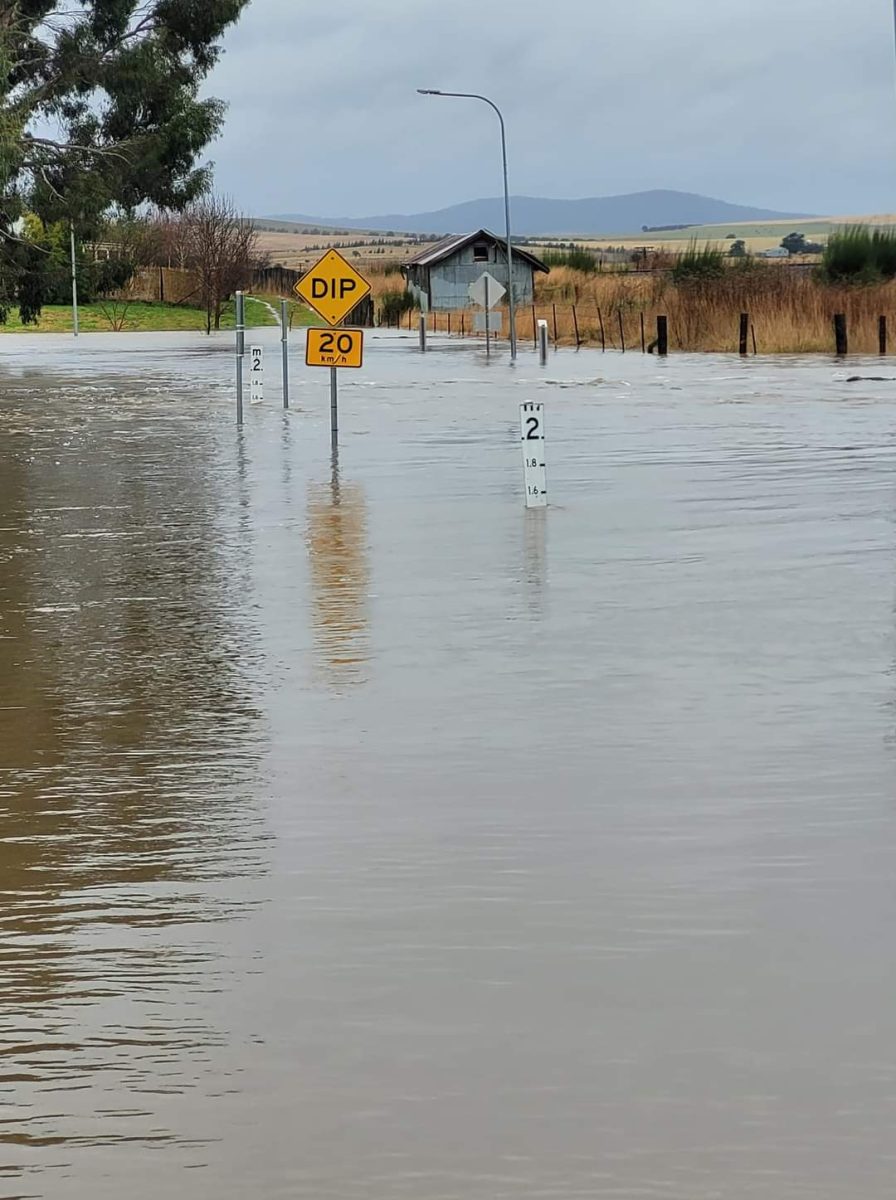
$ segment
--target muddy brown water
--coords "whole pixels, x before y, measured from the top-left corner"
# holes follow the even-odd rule
[[[0,1192],[2,1197],[164,1197],[473,1200],[598,1197],[632,1200],[885,1200],[896,1179],[896,380],[846,381],[847,374],[887,374],[878,363],[673,357],[561,352],[541,371],[528,348],[517,368],[438,337],[425,360],[406,336],[372,336],[363,372],[343,374],[341,455],[330,461],[326,374],[304,371],[296,342],[292,413],[278,411],[276,331],[264,331],[272,373],[267,404],[249,409],[242,437],[233,429],[230,342],[192,337],[2,338],[0,362]],[[550,510],[523,512],[517,405],[531,398],[547,405]]]

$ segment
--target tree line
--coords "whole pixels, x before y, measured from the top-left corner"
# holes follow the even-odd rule
[[[181,213],[157,211],[144,216],[115,216],[97,227],[95,240],[77,242],[76,259],[80,299],[86,303],[97,302],[115,327],[120,327],[129,303],[129,287],[138,271],[148,268],[173,268],[191,273],[195,286],[191,299],[205,311],[207,332],[220,327],[224,304],[236,290],[249,287],[256,271],[268,265],[267,257],[258,251],[258,235],[253,221],[238,211],[227,197],[208,195],[191,204]],[[65,304],[71,299],[69,228],[63,221],[47,225],[34,214],[26,214],[21,227],[28,241],[42,252],[40,286],[43,304]]]

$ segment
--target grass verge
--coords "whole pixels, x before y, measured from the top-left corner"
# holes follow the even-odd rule
[[[122,332],[156,332],[183,331],[205,332],[206,316],[203,309],[162,303],[133,302],[125,308],[122,304],[92,304],[79,306],[79,327],[82,332],[111,332],[120,317]],[[38,325],[23,326],[16,310],[11,310],[6,325],[0,325],[0,333],[71,333],[73,329],[72,312],[70,306],[49,306],[43,309]],[[276,326],[279,320],[266,303],[253,297],[246,297],[246,322],[248,328]],[[290,301],[292,327],[317,324],[316,316],[300,304]],[[234,306],[231,301],[224,308],[221,329],[234,329]],[[275,310],[278,306],[276,301],[270,301]]]

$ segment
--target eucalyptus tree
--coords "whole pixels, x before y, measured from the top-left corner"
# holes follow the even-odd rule
[[[81,238],[93,237],[112,208],[131,212],[144,203],[178,211],[208,190],[210,167],[200,162],[203,151],[222,126],[225,108],[219,100],[200,96],[200,86],[219,57],[221,36],[238,18],[250,0],[0,0],[0,316],[16,302],[27,320],[39,312],[43,297],[40,247],[27,238],[20,219],[30,211],[48,225],[60,221],[74,224]]]

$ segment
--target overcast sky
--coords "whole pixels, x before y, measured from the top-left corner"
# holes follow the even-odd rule
[[[226,52],[208,88],[230,104],[225,134],[212,148],[218,186],[254,215],[293,212],[329,217],[429,210],[501,192],[497,121],[476,102],[419,97],[417,86],[485,92],[503,107],[508,125],[511,189],[516,194],[572,198],[660,188],[699,192],[729,201],[786,210],[838,214],[896,211],[896,61],[891,0],[592,0],[346,0],[327,4],[293,0],[254,0],[226,40]]]

